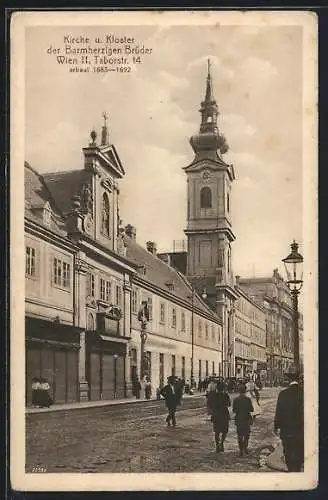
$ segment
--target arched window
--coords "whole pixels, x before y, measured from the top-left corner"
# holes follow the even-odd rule
[[[202,188],[200,194],[200,198],[201,208],[211,208],[212,206],[212,196],[211,189],[208,187],[206,186]]]
[[[102,199],[101,220],[101,231],[104,235],[109,236],[110,234],[110,206],[108,197],[107,193],[104,193]]]

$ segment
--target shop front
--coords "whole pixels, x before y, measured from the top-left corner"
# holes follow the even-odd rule
[[[250,362],[244,358],[243,358],[236,356],[235,359],[235,368],[236,378],[239,379],[245,378],[246,374],[252,369],[252,366]]]
[[[122,399],[126,397],[126,384],[128,375],[126,372],[126,366],[127,346],[129,341],[129,337],[125,337],[119,334],[120,330],[119,319],[112,314],[104,313],[97,313],[97,331],[86,331],[86,376],[89,387],[89,399],[93,401],[100,400]]]
[[[46,379],[50,386],[50,395],[54,403],[71,403],[79,401],[79,390],[78,369],[80,342],[80,329],[70,325],[62,324],[57,321],[48,321],[27,317],[25,322],[26,336],[26,386],[25,390],[26,398],[26,404],[31,406],[32,400],[32,381],[34,377],[42,378]]]

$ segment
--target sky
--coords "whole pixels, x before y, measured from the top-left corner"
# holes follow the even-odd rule
[[[114,144],[127,173],[120,183],[120,213],[124,224],[133,224],[137,230],[137,241],[144,246],[147,240],[156,241],[158,251],[171,251],[175,240],[183,239],[187,211],[185,166],[193,160],[193,152],[188,139],[199,130],[200,120],[199,106],[204,96],[208,56],[211,60],[214,93],[220,112],[218,123],[220,131],[226,136],[230,149],[224,157],[228,163],[233,163],[236,176],[232,193],[232,221],[236,240],[233,244],[232,260],[235,274],[245,277],[268,275],[277,267],[283,272],[281,261],[289,252],[292,239],[302,242],[302,28],[295,26],[176,26],[175,27],[143,26],[65,27],[31,27],[26,30],[25,85],[25,159],[40,173],[83,168],[82,148],[89,145],[91,129],[95,128],[100,138],[103,111],[109,114],[110,141]],[[135,65],[130,73],[84,74],[69,73],[67,67],[57,63],[55,56],[47,53],[49,47],[63,47],[63,36],[68,34],[94,37],[106,33],[135,38],[139,44],[152,48],[152,53],[144,56],[142,63]]]

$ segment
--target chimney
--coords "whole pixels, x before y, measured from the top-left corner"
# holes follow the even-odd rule
[[[146,247],[148,252],[153,253],[151,254],[156,255],[157,248],[156,243],[152,241],[148,241],[147,243],[146,241]]]
[[[136,240],[136,228],[130,224],[129,224],[125,226],[125,231],[126,235],[133,239],[134,240]]]
[[[167,253],[160,253],[162,254],[157,254],[157,258],[158,257],[164,262],[168,265],[171,266],[171,258],[169,254]]]

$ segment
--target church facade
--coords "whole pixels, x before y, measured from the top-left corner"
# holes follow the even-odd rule
[[[126,173],[114,145],[110,143],[106,117],[99,142],[95,131],[91,132],[89,145],[83,149],[84,168],[40,175],[29,164],[25,163],[25,276],[26,288],[25,305],[26,327],[25,332],[26,354],[26,403],[31,404],[31,387],[34,376],[48,379],[54,403],[69,403],[88,400],[117,399],[131,396],[137,377],[141,379],[146,375],[151,379],[154,395],[157,388],[165,384],[167,376],[174,374],[188,380],[193,375],[195,380],[219,372],[221,358],[222,322],[195,291],[184,276],[158,256],[152,244],[145,249],[137,243],[133,226],[123,227],[119,214],[119,182]],[[146,329],[145,350],[141,346],[141,326],[137,316],[140,306],[146,299],[151,313]]]

